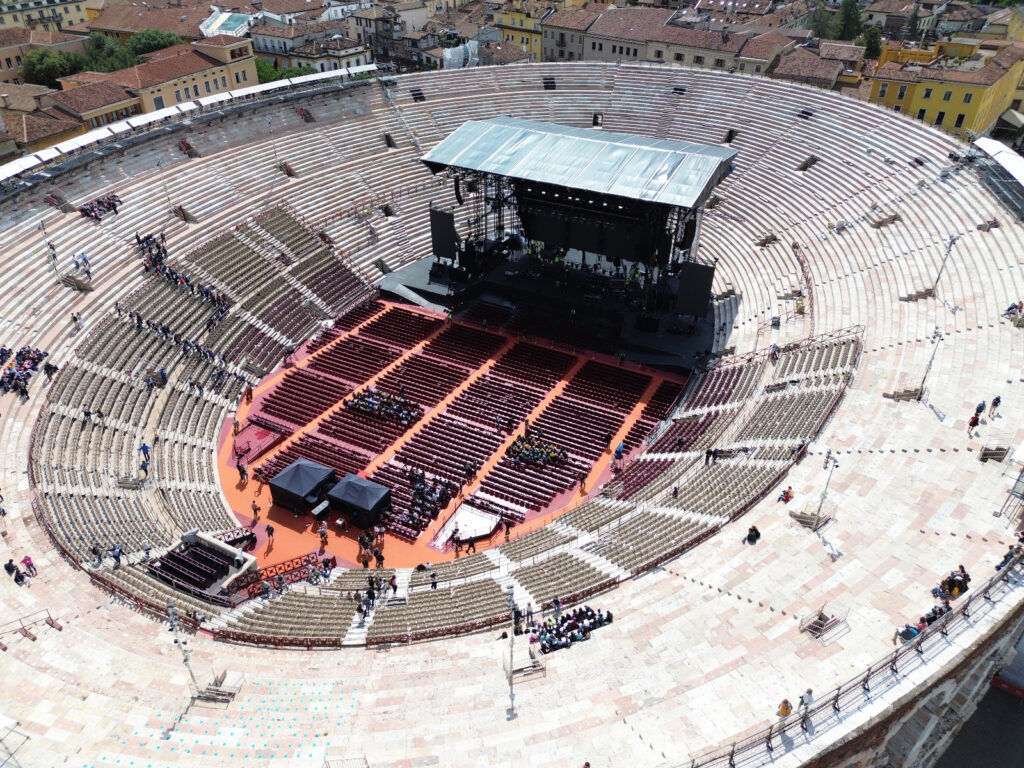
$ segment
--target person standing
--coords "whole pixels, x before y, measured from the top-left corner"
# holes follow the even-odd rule
[[[798,705],[801,710],[806,711],[813,702],[813,692],[811,688],[807,688],[805,692],[800,695]]]
[[[101,566],[103,557],[101,551],[97,542],[93,542],[93,543],[89,551],[96,559],[93,567],[98,568]]]
[[[256,499],[252,500],[251,507],[253,519],[253,528],[258,521],[260,513],[260,507]]]
[[[141,446],[137,450],[141,452],[145,461],[150,461],[150,453],[151,447],[147,443],[143,442]]]
[[[109,551],[113,559],[115,564],[114,569],[120,568],[121,562],[121,557],[123,553],[123,550],[120,544],[115,544]]]
[[[144,460],[140,463],[139,468],[144,474],[144,479],[148,478],[149,465],[149,461]]]
[[[976,429],[980,422],[979,415],[976,411],[971,417],[968,423],[968,427],[967,432],[968,436],[971,436],[974,429]]]
[[[996,414],[997,410],[1001,404],[1001,397],[997,395],[997,396],[993,398],[990,408],[990,416],[994,418]]]
[[[438,581],[436,572],[431,572],[431,589],[436,591]]]
[[[272,542],[274,538],[275,529],[269,522],[266,526],[266,533],[268,542]]]

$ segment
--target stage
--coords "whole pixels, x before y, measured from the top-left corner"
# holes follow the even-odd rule
[[[558,264],[542,262],[520,251],[475,279],[449,280],[430,275],[442,262],[428,256],[386,275],[380,282],[380,294],[436,311],[452,311],[471,320],[489,319],[491,329],[560,341],[574,347],[616,356],[625,352],[625,359],[636,364],[687,375],[700,363],[698,357],[710,353],[715,333],[710,296],[706,314],[700,318],[673,312],[643,313],[630,295],[622,271],[606,258],[570,249]],[[653,318],[654,330],[643,328]]]

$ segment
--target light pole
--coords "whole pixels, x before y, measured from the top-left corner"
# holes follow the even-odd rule
[[[509,700],[510,704],[508,712],[508,720],[516,719],[514,686],[513,682],[514,656],[514,641],[516,625],[515,620],[515,615],[516,609],[513,585],[507,586],[507,597],[508,607],[510,612],[511,628],[509,635],[509,663],[508,672]]]
[[[162,161],[158,160],[157,163],[162,188],[164,192],[167,201],[168,209],[172,211],[173,206],[165,179],[162,174]]]
[[[821,495],[818,507],[816,513],[816,517],[820,519],[820,514],[827,494],[833,471],[839,466],[838,459],[832,455],[831,449],[828,449],[824,462],[823,469],[828,469],[828,475],[825,487]]]
[[[180,632],[180,623],[176,608],[173,604],[168,604],[167,609],[168,619],[172,630],[174,634],[174,641],[181,651],[183,662],[189,674],[192,684],[194,693],[198,694],[199,688],[195,675],[190,663],[191,651],[185,640],[181,639]]]

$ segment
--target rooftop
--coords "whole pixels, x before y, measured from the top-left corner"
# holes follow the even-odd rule
[[[844,70],[841,62],[824,59],[812,50],[805,47],[797,47],[781,56],[773,72],[773,76],[791,79],[829,81],[833,80]]]
[[[769,61],[779,49],[783,49],[794,44],[793,40],[775,31],[770,31],[747,39],[740,52],[740,56],[745,59],[752,59],[762,61]]]
[[[96,17],[71,27],[76,31],[88,32],[94,30],[116,32],[135,33],[147,29],[157,29],[175,34],[185,39],[197,39],[203,37],[199,26],[210,14],[209,6],[195,6],[160,8],[131,5],[109,5]]]
[[[435,172],[447,166],[472,169],[536,182],[673,206],[691,207],[704,198],[711,185],[719,180],[736,151],[715,146],[648,138],[606,131],[595,131],[515,118],[505,117],[464,123],[424,157],[422,161]]]
[[[82,37],[78,35],[73,35],[42,29],[30,29],[23,27],[5,27],[0,30],[0,48],[22,45],[41,46],[50,46],[73,42],[82,41]]]
[[[565,29],[581,31],[586,30],[599,18],[600,13],[596,12],[578,9],[565,9],[558,10],[546,18],[543,22],[544,27],[556,27]]]
[[[52,99],[58,106],[78,116],[106,107],[111,107],[125,101],[133,100],[137,98],[125,88],[110,82],[98,82],[65,90],[57,91],[49,95],[47,99]]]
[[[257,24],[250,28],[250,35],[257,36],[291,39],[307,36],[322,36],[331,32],[345,29],[345,22],[341,20],[329,20],[300,24]]]

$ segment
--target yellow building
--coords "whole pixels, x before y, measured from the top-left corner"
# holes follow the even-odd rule
[[[956,135],[983,134],[995,127],[1000,117],[1014,106],[1024,70],[1024,46],[1006,43],[989,48],[980,42],[961,39],[955,42],[944,42],[926,50],[891,44],[884,49],[871,86],[870,101],[904,113]]]
[[[251,41],[225,34],[188,44],[177,45],[146,55],[144,64],[110,73],[85,72],[59,79],[63,90],[69,90],[86,84],[106,82],[128,89],[138,100],[138,111],[151,112],[212,94],[258,85],[258,81]]]
[[[12,27],[25,27],[31,29],[41,29],[56,32],[69,26],[86,20],[85,0],[26,0],[22,2],[5,2],[0,5],[0,29]]]
[[[567,0],[551,0],[551,2],[542,2],[538,0],[513,0],[496,12],[494,26],[500,31],[502,43],[515,45],[528,54],[530,63],[542,61],[542,42],[541,21],[556,10],[563,7],[572,7],[572,3]]]

